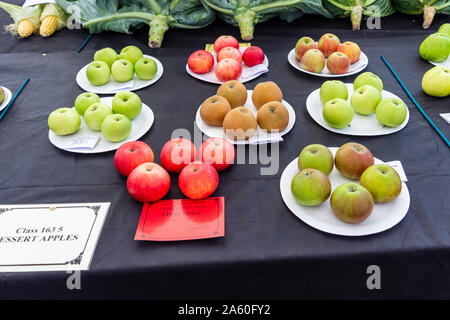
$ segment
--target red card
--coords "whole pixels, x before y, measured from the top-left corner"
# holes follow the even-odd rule
[[[135,240],[166,241],[188,240],[221,237],[225,235],[224,214],[224,197],[215,197],[201,200],[180,199],[168,200],[163,200],[152,203],[145,203],[141,215],[138,227],[135,236]]]

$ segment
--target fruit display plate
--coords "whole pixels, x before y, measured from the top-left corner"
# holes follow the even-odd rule
[[[4,109],[8,104],[10,102],[12,98],[12,94],[11,92],[8,88],[1,86],[4,92],[4,99],[2,103],[0,105],[0,111]]]
[[[89,64],[83,67],[78,73],[76,77],[76,81],[79,86],[85,91],[94,93],[99,94],[114,94],[120,91],[134,91],[149,86],[158,81],[161,77],[163,73],[163,65],[159,60],[152,56],[144,55],[144,57],[151,58],[156,62],[157,68],[157,72],[152,80],[140,80],[135,73],[133,79],[135,84],[131,87],[127,87],[126,83],[121,83],[116,81],[111,77],[110,81],[106,84],[102,86],[95,86],[91,84],[88,80],[86,76],[86,71]]]
[[[375,113],[369,116],[365,116],[354,113],[354,117],[349,126],[341,129],[337,129],[329,126],[323,118],[322,112],[323,106],[320,100],[320,88],[314,91],[307,97],[306,104],[307,110],[311,117],[321,126],[332,132],[348,135],[361,136],[374,136],[390,134],[401,130],[407,125],[410,116],[408,107],[407,110],[407,115],[405,121],[399,126],[394,128],[385,126],[378,122]],[[382,93],[382,98],[394,97],[400,99],[399,97],[389,91],[383,90]],[[348,102],[350,98],[353,92],[353,84],[347,83],[348,91]]]
[[[330,198],[320,205],[315,207],[310,207],[302,206],[295,201],[291,191],[291,182],[294,177],[299,171],[296,157],[286,168],[282,174],[280,181],[280,189],[282,198],[287,207],[300,219],[310,226],[321,231],[337,235],[352,236],[363,236],[378,233],[389,229],[393,227],[403,219],[407,213],[410,205],[410,197],[408,189],[405,183],[402,183],[402,189],[400,195],[392,202],[381,204],[375,204],[374,208],[370,216],[365,220],[358,224],[350,224],[343,222],[336,217],[331,209],[330,202]],[[332,187],[332,191],[339,186],[348,182],[356,182],[342,176],[335,167],[328,177]],[[334,156],[338,148],[332,147],[330,150]],[[375,157],[375,164],[384,163]]]
[[[289,113],[289,120],[288,125],[286,129],[277,134],[273,133],[268,133],[264,130],[258,127],[255,135],[251,137],[247,140],[241,140],[237,141],[230,139],[226,136],[222,127],[211,126],[205,123],[202,119],[200,115],[200,105],[197,111],[195,120],[198,127],[203,133],[210,137],[221,137],[225,138],[229,141],[234,144],[265,144],[273,142],[278,141],[280,136],[287,134],[293,127],[295,123],[296,119],[296,115],[294,109],[287,101],[283,100],[282,103],[287,109]],[[252,100],[252,94],[253,90],[247,90],[248,93],[247,100],[244,106],[250,110],[256,117],[258,110],[254,106]]]
[[[440,66],[450,68],[450,55],[445,61],[441,62],[436,62],[428,61],[432,64],[436,66]]]
[[[289,52],[288,56],[288,60],[291,65],[295,68],[305,73],[321,77],[327,77],[331,78],[336,77],[343,77],[355,74],[360,72],[366,68],[368,64],[368,57],[361,51],[360,59],[356,62],[350,65],[350,68],[348,72],[344,74],[333,74],[328,71],[326,64],[324,68],[321,73],[317,73],[311,72],[306,70],[301,67],[301,63],[296,59],[295,52],[295,48]]]
[[[149,131],[154,121],[154,113],[146,104],[142,103],[142,110],[138,117],[137,117],[131,121],[132,125],[132,129],[128,138],[120,142],[115,143],[107,140],[103,137],[102,133],[90,130],[86,124],[83,117],[82,117],[80,129],[74,134],[65,136],[59,136],[55,134],[50,130],[48,135],[51,143],[56,147],[63,150],[76,153],[99,153],[111,151],[118,149],[123,143],[131,141],[136,141]],[[87,136],[96,136],[100,138],[94,149],[86,148],[66,148],[69,142],[80,139]],[[111,107],[113,97],[104,97],[99,100]]]

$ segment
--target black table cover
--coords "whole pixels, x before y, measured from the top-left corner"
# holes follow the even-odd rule
[[[16,92],[26,78],[30,76],[31,81],[0,123],[0,204],[15,204],[110,201],[111,206],[89,271],[81,272],[81,290],[68,290],[66,286],[67,272],[0,273],[0,299],[150,298],[159,299],[233,298],[278,299],[318,298],[325,299],[450,298],[450,212],[449,191],[450,151],[412,103],[380,59],[383,54],[394,67],[417,100],[444,134],[450,137],[449,126],[438,114],[450,111],[450,98],[435,98],[425,95],[421,89],[422,74],[433,66],[419,57],[418,48],[422,40],[444,22],[448,22],[448,16],[437,16],[430,31],[421,29],[421,18],[396,14],[381,21],[382,30],[351,31],[350,20],[309,16],[288,24],[277,19],[256,26],[253,44],[262,47],[270,61],[270,72],[246,84],[250,90],[260,81],[274,80],[282,88],[285,98],[295,108],[297,119],[294,128],[280,145],[280,169],[275,176],[260,176],[260,164],[235,165],[220,174],[220,184],[214,196],[225,196],[226,237],[216,239],[162,243],[133,241],[142,205],[129,196],[124,178],[115,171],[113,160],[114,152],[92,155],[69,153],[55,148],[48,140],[47,116],[58,107],[72,106],[75,98],[82,91],[74,80],[79,69],[91,60],[96,50],[108,46],[118,50],[127,45],[138,45],[145,53],[156,56],[164,65],[164,74],[156,84],[137,92],[155,113],[156,120],[150,131],[141,139],[151,146],[159,163],[159,152],[175,128],[186,128],[193,134],[195,112],[202,101],[215,93],[217,86],[196,80],[185,72],[188,55],[224,33],[239,37],[238,29],[219,20],[203,30],[171,30],[166,33],[162,48],[152,49],[147,46],[148,36],[146,27],[132,36],[109,32],[93,36],[81,53],[76,52],[88,34],[87,30],[64,30],[47,39],[35,36],[27,40],[16,39],[5,33],[0,34],[0,84]],[[306,144],[319,143],[329,146],[339,146],[351,140],[368,146],[375,156],[386,161],[401,160],[407,175],[411,202],[408,214],[397,226],[379,234],[361,237],[334,236],[309,227],[288,210],[280,197],[279,180],[284,167],[296,157]],[[286,56],[301,36],[309,35],[317,40],[325,32],[335,33],[343,40],[356,41],[369,58],[368,70],[381,76],[386,88],[402,98],[408,105],[411,118],[405,129],[392,135],[372,137],[352,137],[332,133],[317,125],[306,112],[305,103],[308,94],[320,86],[325,79],[304,74],[291,67]],[[369,265],[378,265],[381,270],[381,290],[369,290],[366,285]],[[183,197],[177,185],[177,175],[171,175],[172,186],[165,199]],[[3,10],[0,14],[1,25],[11,22]],[[355,75],[342,79],[351,83]]]

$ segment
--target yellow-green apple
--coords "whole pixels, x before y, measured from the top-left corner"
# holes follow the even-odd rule
[[[340,220],[347,223],[354,224],[360,223],[368,218],[372,212],[374,207],[374,200],[370,192],[365,188],[359,184],[350,182],[351,183],[346,183],[339,186],[334,190],[331,196],[330,201],[331,208],[336,217]]]
[[[3,102],[5,97],[4,91],[0,86],[0,104]]]
[[[297,59],[297,60],[301,61],[302,57],[303,57],[304,53],[310,49],[319,49],[318,45],[312,38],[308,37],[301,37],[297,42],[295,48],[295,55]]]
[[[443,24],[442,24],[438,30],[439,33],[445,33],[450,36],[450,23],[445,23]]]
[[[124,140],[129,137],[132,129],[132,125],[129,118],[121,114],[112,114],[107,116],[104,120],[102,124],[101,129],[103,135],[108,141],[113,142],[119,142]]]
[[[316,49],[311,49],[307,51],[306,51],[303,56],[301,62],[301,64],[302,68],[310,72],[319,73],[324,69],[325,65],[325,58],[323,54],[320,50]]]
[[[188,61],[188,65],[189,69],[195,73],[200,74],[208,73],[209,72],[213,69],[214,63],[214,59],[213,55],[209,52],[205,50],[197,50],[189,56]]]
[[[218,54],[222,48],[229,47],[233,47],[237,49],[239,49],[239,43],[237,39],[232,36],[228,35],[224,35],[217,38],[214,43],[214,50],[216,54]]]
[[[422,88],[425,93],[431,96],[440,97],[446,97],[450,95],[450,68],[440,66],[436,66],[427,71],[424,75],[422,79]]]
[[[80,116],[75,109],[71,108],[59,108],[54,111],[49,115],[48,119],[48,123],[49,129],[57,135],[63,136],[75,133],[80,128],[81,120]]]
[[[401,100],[397,98],[391,98],[384,98],[379,104],[376,109],[376,117],[378,121],[382,124],[386,126],[392,127],[396,127],[400,125],[405,121],[407,114],[407,107],[405,103]]]
[[[170,188],[170,177],[166,170],[159,165],[153,162],[147,162],[139,165],[130,173],[127,179],[127,188],[130,195],[136,200],[140,202],[151,202],[158,201],[166,195]]]
[[[331,74],[344,74],[349,71],[350,65],[350,61],[348,57],[343,53],[339,52],[334,52],[328,57],[327,62],[327,67]]]
[[[138,77],[142,80],[149,80],[153,79],[157,72],[157,66],[156,62],[152,59],[147,57],[143,57],[137,61],[134,67],[135,72]]]
[[[402,183],[400,178],[397,172],[391,167],[387,165],[383,164],[376,164],[366,169],[361,176],[360,181],[361,185],[368,189],[372,195],[376,203],[384,203],[392,201],[398,197],[402,189]]]
[[[340,42],[339,38],[335,35],[330,33],[326,33],[320,37],[318,44],[319,50],[322,51],[325,56],[326,57],[330,56],[332,53],[336,51],[340,43]]]
[[[344,82],[343,82],[339,80],[326,80],[322,85],[320,89],[320,99],[323,105],[329,101],[338,98],[345,100],[349,99],[348,98],[348,89]]]
[[[229,58],[231,58],[235,60],[240,64],[242,63],[242,56],[241,52],[237,49],[233,47],[225,47],[224,49],[223,47],[217,55],[217,62],[219,62],[224,59]]]
[[[356,90],[360,87],[364,85],[370,85],[374,87],[380,91],[380,93],[383,89],[383,82],[380,77],[370,72],[364,72],[357,76],[355,80],[354,81],[353,86],[354,90]]]
[[[134,65],[137,61],[143,57],[143,53],[142,52],[138,47],[134,46],[125,46],[121,51],[119,55],[119,59],[124,59],[129,61]]]
[[[118,55],[114,49],[107,47],[108,48],[104,48],[95,52],[94,57],[94,61],[102,61],[108,64],[109,67],[111,67],[114,61],[116,61],[118,59]]]
[[[84,92],[77,96],[76,100],[75,101],[74,106],[77,112],[82,116],[84,116],[86,109],[90,106],[95,103],[100,102],[100,100],[99,96],[94,93],[88,92]]]
[[[315,169],[304,169],[295,175],[291,183],[291,191],[294,198],[300,205],[305,206],[317,206],[327,200],[331,192],[331,184],[328,178],[322,171]]]
[[[170,140],[164,144],[160,154],[161,163],[166,170],[173,173],[178,173],[188,164],[194,161],[196,157],[197,151],[195,145],[189,140],[182,137]]]
[[[93,104],[87,108],[84,114],[84,119],[89,129],[93,130],[94,131],[101,131],[102,125],[103,122],[108,115],[112,115],[114,113],[113,112],[109,106],[103,103],[98,102]]]
[[[325,146],[320,144],[312,144],[303,148],[298,158],[298,167],[300,171],[306,169],[316,169],[322,171],[325,175],[329,175],[333,169],[334,164],[332,152]]]
[[[329,101],[323,106],[322,114],[324,119],[331,127],[339,129],[343,128],[349,125],[352,120],[354,116],[354,112],[352,106],[344,99],[337,98]]]
[[[88,66],[86,70],[86,76],[88,80],[92,85],[99,86],[103,85],[109,82],[110,80],[111,72],[109,67],[105,62],[101,61],[92,61]]]
[[[361,175],[366,169],[374,164],[374,158],[372,154],[368,148],[363,145],[354,142],[350,142],[341,146],[337,151],[335,155],[335,164],[336,168],[344,177],[355,180],[359,179]]]
[[[445,33],[435,33],[428,36],[421,44],[419,50],[420,55],[423,59],[435,62],[442,62],[446,60],[450,53],[450,36]]]
[[[381,93],[374,87],[370,85],[365,85],[360,87],[354,91],[351,97],[350,101],[353,108],[356,112],[362,115],[369,115],[375,112],[376,108],[382,99]]]
[[[235,80],[239,78],[242,72],[242,63],[238,63],[235,59],[231,58],[226,58],[222,60],[215,66],[215,74],[218,79],[223,82],[225,82],[231,80]]]
[[[143,163],[150,162],[154,162],[154,154],[152,150],[149,145],[144,142],[140,141],[130,141],[123,144],[119,147],[115,153],[114,159],[114,163],[117,170],[121,175],[127,176],[138,166]]]
[[[133,64],[129,61],[125,59],[117,59],[112,65],[111,70],[111,74],[114,80],[118,82],[125,82],[129,81],[133,78],[134,74],[134,69]]]
[[[137,94],[133,92],[125,91],[121,91],[116,93],[112,101],[112,109],[114,113],[118,114],[122,114],[126,116],[131,120],[137,117],[140,113],[142,108],[142,104],[141,100]]]
[[[202,143],[198,150],[198,154],[199,160],[210,164],[218,171],[222,171],[224,170],[233,164],[235,157],[235,151],[234,147],[227,139],[220,137],[214,137],[208,139]]]
[[[361,51],[359,46],[355,43],[350,41],[345,41],[338,46],[336,51],[344,53],[349,59],[350,60],[350,64],[357,62],[360,58]]]
[[[260,48],[256,46],[251,46],[246,49],[245,50],[242,55],[242,58],[245,64],[250,67],[260,64],[264,61],[265,57],[265,55],[264,51]]]
[[[214,167],[210,164],[204,162],[198,161],[189,164],[183,168],[179,176],[179,185],[180,189],[184,195],[191,199],[202,199],[207,197],[211,195],[217,189],[219,182],[219,177],[218,173]]]

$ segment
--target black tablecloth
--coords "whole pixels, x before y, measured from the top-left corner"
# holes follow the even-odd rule
[[[166,33],[161,49],[147,48],[147,29],[132,36],[114,33],[95,34],[81,53],[76,52],[88,34],[86,30],[62,31],[47,39],[35,37],[20,41],[4,33],[0,35],[0,84],[16,92],[27,76],[31,81],[0,123],[0,204],[83,202],[108,201],[112,203],[89,271],[81,273],[81,290],[67,290],[65,272],[0,273],[0,298],[193,298],[450,298],[450,259],[449,150],[408,98],[379,58],[383,54],[394,67],[414,96],[440,129],[450,138],[450,129],[438,113],[449,112],[450,100],[426,96],[420,88],[421,76],[432,66],[417,55],[419,43],[449,17],[438,16],[430,31],[421,30],[421,18],[397,15],[382,19],[381,30],[350,31],[350,21],[310,16],[289,24],[277,20],[257,25],[253,44],[262,47],[270,60],[270,72],[246,84],[250,90],[260,81],[273,80],[282,88],[285,98],[295,108],[297,119],[294,128],[280,145],[280,170],[276,176],[260,177],[260,165],[236,165],[220,174],[220,184],[214,195],[226,197],[226,237],[213,239],[170,243],[142,242],[133,240],[142,206],[128,195],[125,179],[114,170],[113,152],[91,155],[69,153],[55,148],[48,140],[47,116],[58,107],[72,106],[75,98],[82,91],[74,80],[79,69],[90,61],[96,50],[108,46],[118,50],[127,45],[138,45],[145,53],[156,56],[164,65],[164,74],[156,84],[137,92],[155,113],[156,120],[152,128],[142,139],[154,149],[157,163],[161,149],[175,128],[186,128],[193,133],[195,112],[203,99],[214,94],[217,86],[196,80],[186,73],[185,66],[188,55],[223,34],[239,36],[238,29],[219,21],[202,30],[171,30]],[[386,161],[401,160],[407,175],[411,204],[407,216],[394,228],[376,235],[360,237],[335,236],[311,228],[290,212],[281,199],[278,182],[282,171],[306,144],[319,143],[329,146],[339,146],[350,141],[355,141],[368,146],[375,156]],[[411,117],[405,129],[392,135],[373,137],[351,137],[332,133],[317,125],[307,113],[304,103],[308,94],[320,86],[325,79],[304,74],[289,66],[287,54],[301,36],[308,35],[317,40],[324,32],[333,32],[342,39],[356,41],[369,58],[368,70],[381,76],[387,89],[401,97],[408,105]],[[381,270],[381,290],[367,290],[368,265],[378,265]],[[172,186],[165,199],[181,198],[176,175],[172,175]],[[2,25],[10,22],[9,17],[0,11],[0,21]],[[355,75],[343,79],[351,83]]]

